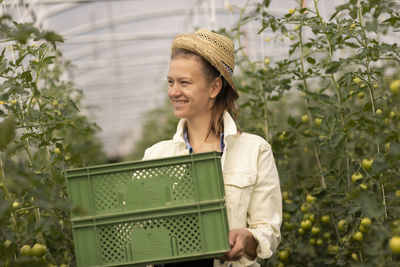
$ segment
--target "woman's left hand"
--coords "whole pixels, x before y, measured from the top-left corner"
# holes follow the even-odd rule
[[[229,235],[229,242],[232,249],[220,259],[226,261],[236,261],[243,257],[244,253],[246,253],[250,256],[255,257],[256,255],[256,249],[258,245],[251,232],[244,228],[234,229],[230,230]]]

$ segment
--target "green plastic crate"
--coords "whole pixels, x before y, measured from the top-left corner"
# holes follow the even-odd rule
[[[224,188],[219,153],[211,152],[151,160],[111,164],[69,170],[65,172],[69,199],[73,205],[79,207],[79,212],[71,212],[71,217],[77,266],[141,266],[152,263],[164,263],[218,257],[229,251],[228,235],[229,231],[224,198]]]

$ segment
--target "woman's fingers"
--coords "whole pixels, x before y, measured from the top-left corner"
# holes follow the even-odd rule
[[[231,250],[221,259],[226,260],[235,261],[240,259],[244,254],[244,250],[245,246],[243,236],[239,233],[241,233],[240,229],[232,229],[229,233],[229,244],[230,242]]]

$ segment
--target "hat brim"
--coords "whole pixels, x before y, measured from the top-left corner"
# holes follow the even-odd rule
[[[195,53],[201,56],[216,68],[222,75],[228,83],[233,90],[237,99],[238,96],[238,92],[231,75],[230,74],[223,64],[222,61],[218,61],[217,58],[222,58],[222,56],[215,53],[218,49],[210,49],[210,43],[192,34],[182,34],[175,37],[173,41],[171,50],[174,51],[180,49],[188,50]]]

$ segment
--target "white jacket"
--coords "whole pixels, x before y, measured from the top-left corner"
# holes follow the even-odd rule
[[[240,228],[246,228],[251,232],[258,243],[257,256],[264,259],[269,257],[275,252],[280,241],[280,228],[282,220],[282,204],[279,178],[270,145],[261,137],[251,134],[238,132],[234,120],[225,110],[224,119],[224,140],[225,146],[221,160],[224,182],[229,229]],[[189,154],[183,135],[186,119],[181,119],[177,127],[177,131],[172,140],[162,141],[152,146],[145,151],[143,160]],[[246,255],[238,261],[226,262],[222,263],[218,260],[214,260],[214,266],[228,266],[232,267],[247,266],[255,267],[260,265]]]

